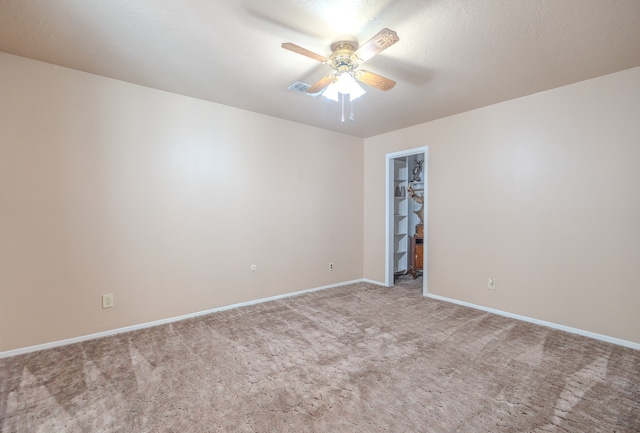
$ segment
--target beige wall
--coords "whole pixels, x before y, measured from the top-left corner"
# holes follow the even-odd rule
[[[190,98],[175,95],[0,53],[0,352],[100,332],[242,302],[362,278],[384,282],[384,155],[391,152],[429,145],[428,286],[431,293],[639,343],[640,261],[640,67],[630,70],[364,140],[351,137]],[[100,309],[100,294],[115,293],[115,309]],[[496,292],[485,289],[488,276],[497,278]],[[337,264],[333,273],[327,270],[330,260]],[[253,274],[248,267],[255,263],[259,269]]]
[[[390,133],[365,140],[365,213],[364,277],[384,282],[384,158],[386,153],[429,145],[428,248],[428,289],[430,293],[634,342],[640,343],[640,132],[640,67]],[[486,280],[491,276],[497,279],[497,291],[488,291]]]
[[[195,99],[175,95],[0,53],[0,352],[95,333],[233,304],[362,278],[363,140]],[[115,293],[115,309],[101,310],[102,293]],[[333,273],[328,270],[330,260],[336,264]],[[250,272],[250,264],[257,264],[257,272]]]

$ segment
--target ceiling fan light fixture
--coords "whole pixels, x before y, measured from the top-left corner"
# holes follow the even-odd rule
[[[354,78],[351,73],[345,72],[340,75],[337,80],[335,84],[339,93],[345,94],[349,95],[351,101],[355,100],[367,92],[358,84]]]
[[[339,75],[332,84],[327,87],[322,95],[334,101],[339,102],[339,94],[348,95],[351,102],[366,93],[366,92],[356,81],[351,73],[346,72]]]
[[[325,97],[336,102],[339,102],[339,93],[336,85],[334,80],[334,83],[330,84],[324,91],[322,94]]]

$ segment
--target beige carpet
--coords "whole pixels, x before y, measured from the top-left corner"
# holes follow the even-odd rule
[[[2,432],[469,432],[640,432],[640,352],[459,306],[424,298],[411,280],[392,290],[365,284],[347,286],[218,313],[168,325],[0,360],[0,426]]]

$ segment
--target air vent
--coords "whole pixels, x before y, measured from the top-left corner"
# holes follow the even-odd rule
[[[298,81],[288,87],[288,90],[314,97],[318,95],[320,93],[311,94],[306,92],[311,87],[311,85]]]

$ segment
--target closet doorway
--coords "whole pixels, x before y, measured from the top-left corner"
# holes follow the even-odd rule
[[[422,278],[422,294],[427,295],[427,190],[428,146],[392,153],[386,155],[386,223],[385,286],[392,287],[398,279]]]

